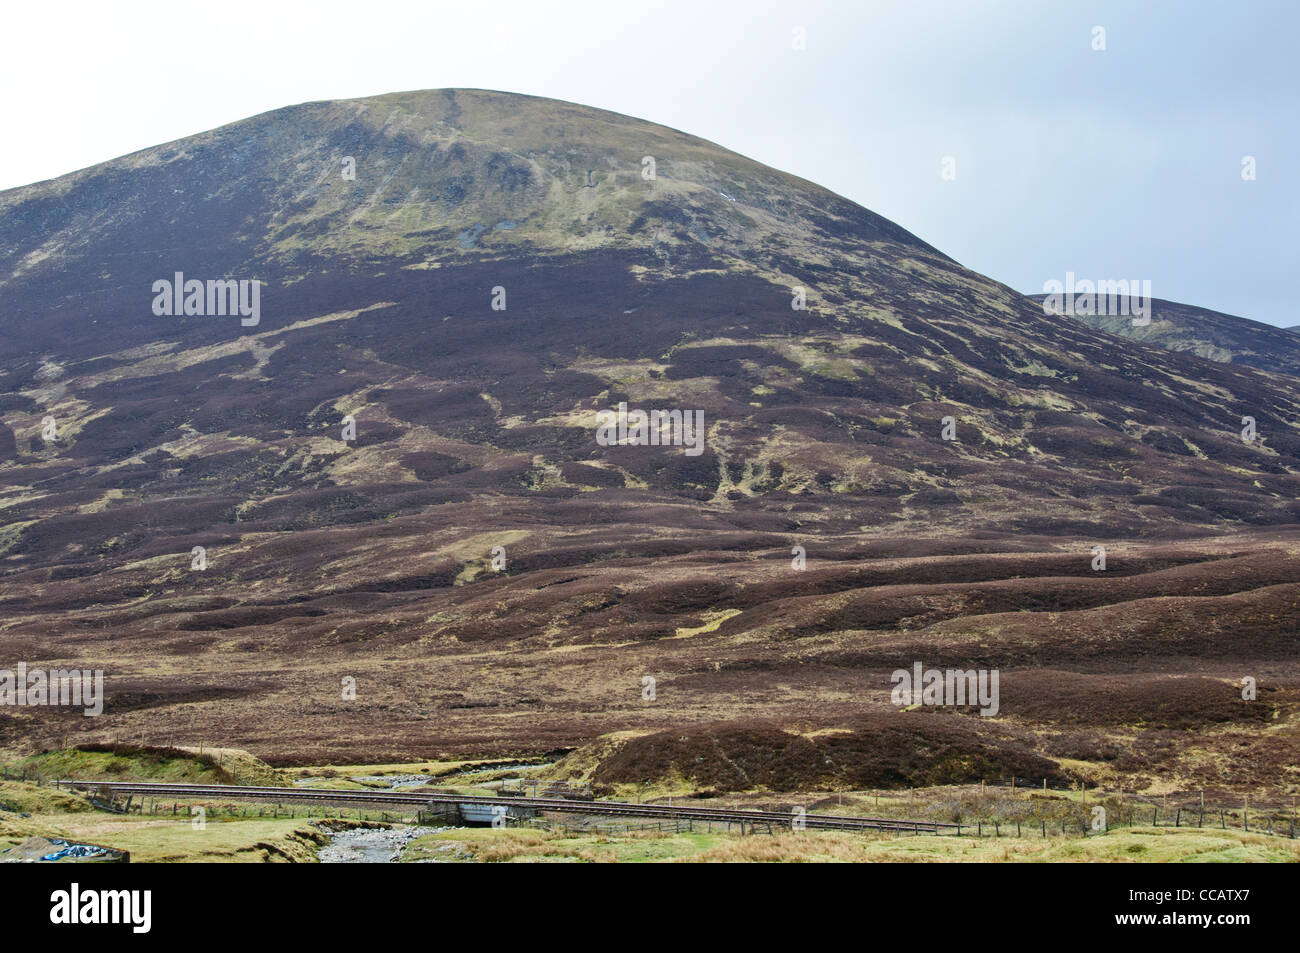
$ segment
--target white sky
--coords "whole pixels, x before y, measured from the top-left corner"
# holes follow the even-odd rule
[[[1289,290],[1300,269],[1294,223],[1300,210],[1297,118],[1299,5],[1286,0],[1224,3],[933,0],[812,2],[480,2],[160,2],[74,3],[53,1],[5,9],[0,72],[3,108],[0,189],[27,184],[289,104],[421,88],[480,87],[561,98],[664,123],[822,184],[890,218],[970,267],[1028,292],[1073,270],[1079,277],[1149,279],[1155,295],[1284,325],[1300,324]],[[1256,156],[1258,180],[1241,181],[1241,156]],[[1092,51],[1092,28],[1106,27],[1107,51]],[[957,181],[939,177],[945,155],[956,157]],[[791,49],[794,27],[806,29],[807,50]]]

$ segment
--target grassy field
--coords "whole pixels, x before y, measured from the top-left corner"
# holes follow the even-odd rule
[[[314,862],[316,847],[325,842],[325,837],[300,818],[254,818],[235,820],[208,820],[203,829],[193,829],[189,817],[128,817],[95,813],[91,815],[34,817],[66,839],[106,845],[129,851],[134,862]]]
[[[552,766],[548,763],[522,766],[513,761],[484,760],[395,762],[280,768],[280,774],[291,781],[303,781],[314,787],[342,790],[385,789],[391,785],[384,779],[423,776],[442,790],[451,790],[461,793],[492,793],[494,783],[502,779],[544,772]]]
[[[338,776],[371,775],[376,776],[426,774],[433,778],[454,774],[481,766],[490,766],[501,762],[486,760],[467,760],[463,761],[421,761],[291,767],[281,769],[282,773],[291,779],[310,778],[333,778]]]
[[[128,745],[89,745],[50,751],[9,762],[5,766],[8,771],[36,773],[45,778],[112,780],[147,780],[159,782],[213,784],[217,783],[274,786],[289,783],[281,773],[242,749],[218,748],[160,747]]]
[[[0,781],[0,851],[32,837],[59,838],[111,847],[131,852],[131,862],[276,862],[309,862],[315,859],[314,848],[325,839],[302,818],[210,817],[201,829],[195,827],[186,807],[177,815],[120,815],[97,810],[85,798],[24,782]]]
[[[1300,862],[1300,845],[1279,838],[1234,831],[1134,828],[1086,837],[1015,838],[1011,837],[899,836],[813,831],[754,834],[634,832],[616,835],[505,829],[452,830],[415,839],[402,857],[404,861],[479,862],[1064,862]]]

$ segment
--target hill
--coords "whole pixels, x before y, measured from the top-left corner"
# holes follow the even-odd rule
[[[916,662],[1001,667],[1020,760],[1099,753],[1119,733],[1133,777],[1216,772],[1242,783],[1281,783],[1293,693],[1300,485],[1300,406],[1292,380],[1238,362],[1218,363],[1044,315],[1039,304],[959,264],[897,225],[833,193],[680,131],[569,103],[474,90],[431,90],[291,107],[0,195],[0,610],[0,657],[105,670],[108,698],[101,718],[16,707],[0,723],[0,748],[116,740],[240,746],[275,764],[547,754],[614,732],[760,719],[785,730],[893,710],[889,672]],[[1179,731],[1145,678],[1194,673],[1233,699],[1245,666],[1267,682],[1271,727],[1196,713],[1214,738]],[[601,414],[622,406],[702,424],[658,431],[680,445],[600,438]],[[1084,727],[1054,724],[1049,700],[1066,677]],[[1123,726],[1083,703],[1093,692],[1122,698]],[[1173,746],[1150,755],[1148,730]],[[1242,440],[1242,417],[1254,417],[1258,435]]]
[[[1071,314],[1071,318],[1109,333],[1156,345],[1177,352],[1191,354],[1218,362],[1245,366],[1296,377],[1300,375],[1300,342],[1292,334],[1297,328],[1285,329],[1191,305],[1153,298],[1149,324],[1135,325],[1131,316],[1123,314]],[[1029,296],[1042,303],[1046,295]]]

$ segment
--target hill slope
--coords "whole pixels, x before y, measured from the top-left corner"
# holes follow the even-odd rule
[[[1034,509],[1034,525],[1090,524],[1134,531],[1184,515],[1151,499],[1146,510],[1129,505],[1168,486],[1195,485],[1223,498],[1227,511],[1196,514],[1207,523],[1227,516],[1267,522],[1296,518],[1297,403],[1290,389],[1241,369],[1194,363],[1051,320],[1011,290],[967,271],[892,224],[823,190],[672,130],[566,104],[492,93],[438,91],[290,108],[3,196],[0,203],[0,289],[5,305],[4,424],[15,440],[4,478],[43,492],[9,512],[27,519],[56,504],[98,507],[106,490],[122,490],[89,524],[139,514],[150,497],[206,498],[206,519],[276,522],[275,512],[336,506],[311,493],[371,486],[401,512],[437,487],[517,493],[548,487],[624,486],[715,502],[757,500],[778,511],[815,496],[840,526],[846,497],[876,520],[934,518],[1015,527]],[[703,409],[709,432],[708,451],[694,460],[652,448],[602,448],[593,441],[595,412],[620,402]],[[153,283],[174,275],[264,280],[259,324],[245,329],[236,318],[155,317]],[[51,559],[53,526],[40,519],[7,558]],[[349,450],[337,439],[345,412],[358,418],[358,446]],[[1242,414],[1256,417],[1262,439],[1248,447],[1237,436]],[[48,446],[39,437],[44,416],[56,418],[60,440]],[[658,154],[654,190],[641,178],[642,156]],[[957,418],[957,442],[940,441],[941,417]],[[119,534],[80,537],[88,555]],[[808,310],[791,310],[792,286],[806,289]],[[492,288],[506,289],[507,311],[492,311]],[[357,160],[354,182],[339,174],[343,155]]]
[[[1293,333],[1296,329],[1285,329],[1195,306],[1152,298],[1153,313],[1149,324],[1135,327],[1130,316],[1102,314],[1075,314],[1070,317],[1100,330],[1219,362],[1241,365],[1296,377],[1300,375],[1300,341]],[[1046,295],[1029,296],[1041,303]]]
[[[269,758],[372,757],[379,738],[397,754],[550,749],[620,728],[732,717],[739,696],[775,717],[875,699],[889,668],[927,645],[1033,667],[1067,659],[1106,670],[1134,654],[1102,636],[1121,603],[1139,620],[1140,655],[1157,671],[1193,656],[1275,659],[1291,619],[1294,540],[1272,527],[1300,522],[1300,406],[1289,381],[1046,318],[1037,303],[964,268],[899,227],[825,190],[675,130],[567,103],[471,90],[438,90],[291,107],[0,196],[0,562],[4,657],[77,660],[109,669],[107,714],[70,725],[79,742],[120,729],[247,748]],[[706,437],[698,456],[676,446],[601,445],[596,415],[618,406],[702,412]],[[174,277],[262,281],[256,317],[156,314],[155,283]],[[639,677],[670,660],[683,681],[677,707],[642,712]],[[0,746],[57,735],[44,712],[29,708],[0,723]],[[1076,640],[1029,651],[1019,612],[1069,624]],[[1120,542],[1252,531],[1252,536],[1165,551]],[[1088,567],[1095,542],[1114,547],[1109,588]],[[790,695],[756,699],[754,688],[788,669]],[[1213,621],[1162,643],[1158,634],[1200,614]],[[791,569],[796,543],[819,572]],[[1242,416],[1257,419],[1258,439],[1240,440]],[[340,698],[342,678],[359,678],[358,699]]]

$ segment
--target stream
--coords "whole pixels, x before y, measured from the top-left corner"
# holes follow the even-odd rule
[[[423,835],[446,829],[430,827],[405,827],[392,829],[356,829],[343,831],[333,834],[329,844],[319,849],[318,858],[321,863],[395,863],[409,842]]]

